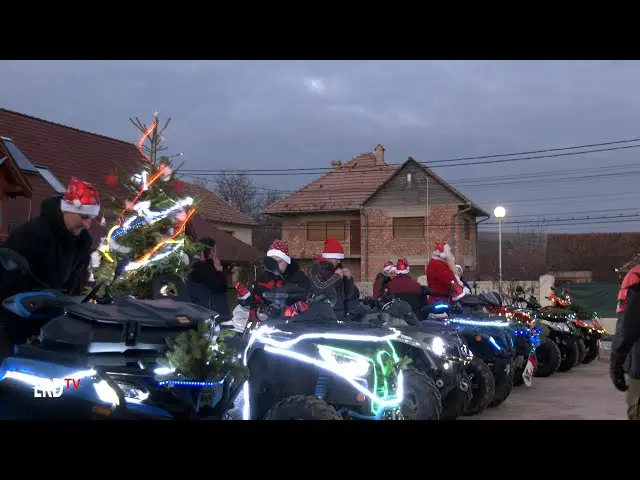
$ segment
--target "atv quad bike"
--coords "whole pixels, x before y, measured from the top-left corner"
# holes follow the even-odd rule
[[[468,414],[476,414],[490,406],[497,406],[507,399],[513,389],[514,363],[516,353],[514,337],[509,323],[497,315],[488,314],[485,307],[494,305],[493,301],[485,296],[468,295],[455,302],[429,304],[430,308],[437,309],[441,312],[447,311],[447,322],[455,324],[458,330],[467,343],[479,367],[477,372],[469,372],[472,379],[478,377],[478,381],[490,384],[493,379],[493,396],[478,404],[470,406]],[[487,366],[487,371],[478,363],[479,359]]]
[[[312,303],[308,311],[287,319],[268,319],[251,333],[244,359],[250,373],[249,380],[245,382],[243,419],[276,420],[339,420],[343,419],[384,420],[417,419],[418,410],[440,412],[441,406],[437,389],[426,375],[411,367],[405,369],[395,349],[393,340],[400,336],[400,332],[353,323],[340,323],[325,316],[322,301]],[[404,404],[406,387],[410,388],[412,403]],[[429,406],[420,405],[429,402]]]
[[[166,339],[199,327],[210,327],[215,334],[213,324],[217,313],[193,304],[178,302],[169,298],[158,300],[137,300],[131,297],[113,299],[107,294],[97,297],[102,285],[97,285],[81,303],[59,291],[47,290],[27,292],[6,299],[2,305],[9,315],[2,316],[6,320],[11,318],[11,322],[3,325],[3,340],[9,354],[0,365],[0,414],[9,419],[220,419],[224,417],[233,397],[242,387],[228,374],[218,381],[196,382],[191,379],[168,379],[169,369],[159,363],[167,348]],[[28,273],[28,262],[16,253],[6,249],[0,249],[0,262],[5,270],[21,269]],[[14,342],[24,332],[37,332],[37,339],[30,338],[28,344]],[[116,276],[125,268],[122,263],[116,270]]]
[[[473,360],[464,340],[459,335],[455,327],[436,322],[431,325],[424,325],[419,322],[408,303],[398,298],[385,298],[379,301],[369,299],[358,306],[351,305],[349,313],[346,318],[379,327],[387,327],[402,332],[401,336],[393,340],[396,350],[401,358],[411,359],[411,366],[426,374],[434,383],[439,391],[442,404],[442,411],[440,418],[444,420],[452,420],[463,415],[473,400],[471,382],[465,369]]]
[[[556,370],[559,372],[565,372],[570,370],[579,363],[580,348],[577,341],[580,337],[578,332],[574,331],[568,323],[568,319],[569,311],[562,307],[559,308],[555,306],[545,307],[541,307],[539,303],[535,297],[530,296],[527,302],[528,308],[532,310],[532,314],[535,318],[535,324],[542,329],[541,338],[548,339],[559,348],[556,348],[560,353],[560,361]],[[554,372],[549,373],[557,360],[556,349],[546,342],[542,344],[547,347],[546,352],[542,352],[538,348],[538,358],[543,353],[548,353],[550,357],[547,370],[539,367],[536,376],[548,376]]]
[[[300,303],[301,289],[295,285],[287,284],[263,293],[269,315],[247,329],[248,344],[244,359],[250,373],[249,381],[244,384],[245,419],[417,419],[439,419],[442,408],[439,392],[433,380],[412,365],[405,365],[406,360],[398,354],[395,339],[401,336],[399,331],[364,323],[357,323],[348,318],[337,321],[333,312],[336,296],[330,292],[313,296],[300,311],[290,308],[295,303]],[[277,272],[277,265],[267,257],[263,260],[268,271]]]

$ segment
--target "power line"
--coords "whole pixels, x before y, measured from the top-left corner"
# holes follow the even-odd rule
[[[453,167],[521,161],[554,158],[566,156],[583,155],[593,153],[639,148],[640,145],[626,145],[615,147],[593,149],[577,152],[569,152],[512,158],[500,158],[510,154],[502,154],[490,156],[478,157],[463,157],[456,159],[435,160],[427,162],[418,162],[427,166],[446,162],[461,161],[472,158],[492,158],[492,160],[484,160],[473,162],[461,163],[445,165],[437,165],[437,168]],[[213,175],[230,174],[249,174],[253,176],[273,176],[306,175],[333,171],[333,167],[312,167],[308,168],[282,169],[182,169],[182,173],[191,173],[204,175],[209,174]],[[363,169],[340,168],[339,173],[355,173],[362,174]],[[617,142],[607,142],[607,144],[630,142],[638,142],[640,139],[634,139]],[[384,168],[373,168],[366,171],[382,171]],[[399,166],[404,163],[392,163],[385,166]],[[580,147],[564,147],[567,148],[582,148]]]
[[[640,174],[640,170],[634,171],[630,171],[614,172],[588,175],[564,177],[559,177],[555,175],[551,178],[544,178],[549,176],[549,173],[535,174],[527,174],[525,179],[522,175],[507,177],[495,177],[493,182],[464,184],[464,181],[454,181],[446,183],[456,188],[466,187],[471,190],[475,189],[490,188],[498,186],[525,185],[535,185],[532,181],[537,179],[531,177],[539,177],[540,180],[544,179],[544,185],[560,182],[586,180],[607,178],[624,176],[627,177]],[[312,193],[349,193],[354,190],[351,188],[327,188],[303,190],[280,190],[254,186],[253,189],[258,191],[253,193],[260,195],[270,195],[274,194],[289,195],[299,192]],[[599,170],[609,170],[612,168],[606,167],[598,167]],[[514,181],[503,181],[507,178],[514,178]],[[483,177],[489,181],[491,177]],[[539,184],[535,183],[536,187]]]
[[[532,221],[502,221],[503,227],[517,226],[524,227],[551,227],[567,225],[576,225],[580,224],[584,225],[610,223],[610,224],[623,223],[629,221],[640,221],[640,213],[633,214],[624,214],[612,216],[559,218],[550,218]],[[288,230],[297,230],[304,229],[308,231],[326,231],[327,226],[314,225],[314,223],[326,224],[327,221],[292,223],[288,223],[284,227]],[[385,231],[402,230],[409,231],[419,227],[399,227],[391,225],[369,225],[366,229],[376,231]],[[456,228],[462,228],[461,223],[425,223],[422,228],[450,227],[455,225]],[[498,222],[484,222],[477,225],[480,227],[487,227],[498,226]],[[258,225],[251,228],[254,229],[273,229],[273,225]],[[345,230],[347,220],[344,220]],[[343,228],[336,226],[336,230]]]

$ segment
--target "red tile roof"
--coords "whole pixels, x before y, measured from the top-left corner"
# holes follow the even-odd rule
[[[216,243],[217,252],[223,262],[240,263],[257,261],[263,254],[255,248],[237,239],[231,235],[217,228],[200,215],[195,215],[190,222],[188,233],[195,238],[211,237]]]
[[[217,223],[236,225],[243,225],[252,226],[258,224],[253,219],[231,206],[209,189],[195,184],[186,183],[184,189],[184,193],[199,200],[198,211],[208,219]]]
[[[107,175],[113,172],[117,166],[125,166],[138,161],[140,157],[138,150],[134,144],[19,113],[0,108],[0,136],[10,137],[33,164],[48,167],[65,185],[72,174],[94,184],[102,192],[106,187],[104,181]],[[208,219],[223,223],[255,225],[253,220],[222,200],[213,192],[205,188],[189,184],[185,184],[186,194],[200,198],[200,212]],[[111,189],[108,194],[125,195],[123,190],[115,192]]]
[[[598,233],[576,234],[548,234],[547,240],[546,263],[551,271],[592,271],[592,281],[614,282],[618,280],[614,269],[619,268],[640,251],[640,232],[627,232],[625,233]]]
[[[106,190],[105,177],[117,167],[135,163],[140,157],[137,149],[134,144],[37,118],[20,113],[0,108],[0,136],[11,138],[24,155],[35,165],[48,167],[65,185],[72,174],[95,185],[104,200],[108,196],[124,197],[129,193],[120,188]],[[190,195],[200,201],[199,213],[209,220],[224,223],[247,225],[255,225],[254,221],[222,200],[213,192],[205,188],[190,184],[185,184],[185,194]],[[201,236],[209,236],[217,240],[228,261],[247,261],[259,252],[243,242],[217,229],[202,219],[200,221],[208,226],[194,229]],[[106,233],[105,229],[95,225],[90,229],[96,243]],[[44,196],[55,194],[44,182],[35,182],[43,187]],[[33,208],[39,208],[39,202]],[[200,222],[194,218],[195,224]]]
[[[265,213],[272,214],[317,211],[337,211],[358,209],[382,184],[391,178],[396,171],[395,167],[387,165],[377,166],[375,156],[371,153],[362,153],[345,164],[327,173],[288,196],[270,205],[265,209]]]
[[[376,156],[372,153],[362,153],[345,164],[335,168],[292,194],[268,206],[264,212],[268,214],[280,214],[309,212],[357,210],[362,206],[390,181],[398,171],[410,162],[414,162],[434,179],[461,199],[465,203],[472,205],[480,216],[490,216],[485,211],[476,206],[465,196],[424,165],[410,157],[404,164],[398,167],[385,164],[381,165],[376,165]]]

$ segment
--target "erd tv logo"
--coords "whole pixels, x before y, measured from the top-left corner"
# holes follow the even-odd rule
[[[53,379],[46,381],[34,386],[34,398],[40,398],[49,397],[56,398],[61,397],[64,389],[68,390],[72,389],[78,390],[80,386],[81,378],[65,378],[63,379]]]

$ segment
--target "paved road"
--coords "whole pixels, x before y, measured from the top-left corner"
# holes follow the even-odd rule
[[[558,372],[549,378],[534,378],[531,387],[517,387],[506,401],[500,406],[489,409],[474,417],[466,417],[465,420],[572,420],[626,420],[624,395],[612,386],[608,373],[608,357],[603,357],[587,365],[580,365],[565,373]]]

